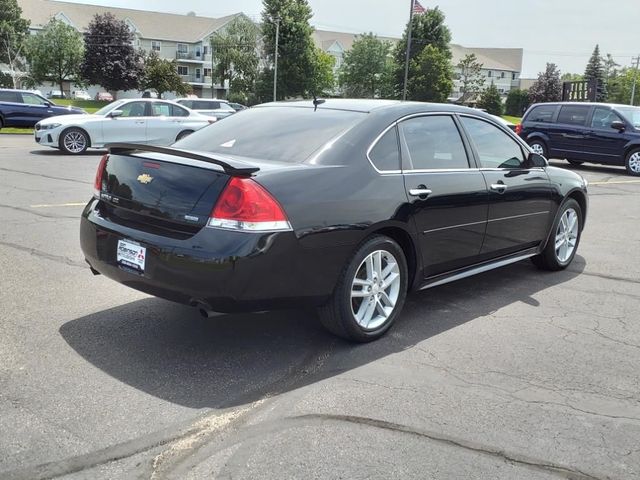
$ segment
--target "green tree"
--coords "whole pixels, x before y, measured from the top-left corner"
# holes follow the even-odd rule
[[[230,94],[236,99],[240,99],[241,103],[245,103],[254,95],[256,78],[258,73],[259,58],[257,48],[260,31],[256,24],[242,14],[230,22],[222,31],[212,35],[210,41],[212,53],[212,63],[213,81],[218,80],[222,86],[228,80],[230,87]]]
[[[634,101],[634,106],[640,106],[640,72],[635,70],[634,68],[627,68],[625,67],[620,70],[615,77],[610,80],[608,101],[613,103],[630,104],[631,100],[631,94],[633,86],[634,76],[636,80],[636,91]]]
[[[82,36],[76,29],[58,20],[52,19],[39,34],[31,37],[27,48],[27,57],[29,62],[31,75],[34,81],[41,83],[45,81],[51,81],[59,85],[60,91],[64,92],[64,81],[69,81],[75,83],[82,83],[80,76],[80,68],[84,53],[84,44]]]
[[[333,56],[325,52],[319,48],[314,48],[311,76],[307,87],[308,91],[307,93],[316,96],[324,96],[330,93],[335,87],[335,83],[334,68],[335,60]]]
[[[478,104],[478,107],[486,110],[489,114],[500,116],[503,112],[503,106],[501,96],[496,86],[492,82],[490,86],[483,91],[480,97],[480,100]]]
[[[191,87],[182,81],[181,77],[177,74],[177,64],[176,60],[168,60],[159,58],[156,52],[151,52],[145,60],[142,78],[140,84],[141,89],[155,91],[158,95],[160,99],[165,92],[173,92],[181,96],[191,92]]]
[[[111,13],[96,14],[91,21],[84,35],[86,47],[81,69],[83,78],[90,84],[97,84],[112,92],[120,90],[134,90],[139,88],[139,80],[143,69],[142,57],[133,46],[134,36],[126,22],[118,19]]]
[[[560,72],[556,65],[552,63],[547,63],[546,68],[544,72],[539,73],[538,78],[534,83],[529,90],[529,96],[532,103],[550,102],[559,101],[562,99],[562,83],[560,77]]]
[[[16,0],[0,0],[0,63],[5,63],[9,68],[11,79],[11,86],[17,89],[20,75],[25,68],[23,61],[24,50],[30,21],[22,18],[22,10]]]
[[[563,82],[580,81],[584,80],[584,76],[582,74],[570,73],[563,73],[561,77],[561,81]]]
[[[314,71],[318,71],[314,63],[321,58],[315,53],[315,48],[312,38],[313,29],[309,22],[312,16],[312,11],[307,0],[263,0],[262,25],[264,48],[264,54],[269,66],[262,71],[261,88],[263,95],[273,87],[273,66],[275,62],[275,46],[276,22],[279,21],[277,93],[278,99],[282,99],[307,95],[315,86]],[[272,95],[268,95],[265,99],[270,99]]]
[[[413,100],[429,102],[444,103],[447,99],[451,92],[453,87],[452,74],[452,69],[449,55],[433,45],[429,45],[410,63],[408,89],[408,97]]]
[[[412,38],[410,52],[410,65],[413,60],[422,53],[425,47],[430,45],[441,51],[450,61],[451,57],[451,53],[449,45],[451,41],[451,32],[444,22],[445,20],[445,15],[438,7],[434,7],[423,14],[414,15],[412,21]],[[394,54],[395,66],[395,81],[397,92],[401,92],[403,88],[406,53],[408,30],[409,24],[408,22],[401,40],[397,43]]]
[[[527,90],[513,89],[508,93],[505,105],[505,114],[512,116],[521,117],[529,106],[530,102],[529,98],[529,94]]]
[[[597,88],[596,101],[603,101],[607,98],[606,87],[606,82],[602,57],[600,54],[599,45],[596,45],[585,70],[584,80],[589,81],[597,81]]]
[[[464,98],[468,95],[474,95],[481,91],[484,85],[484,77],[481,71],[483,64],[479,62],[475,54],[466,54],[456,66],[459,70],[460,90]]]
[[[383,92],[389,92],[389,86],[384,84],[390,80],[388,72],[390,64],[389,59],[391,44],[380,39],[372,33],[359,35],[355,40],[352,47],[344,56],[344,62],[339,73],[339,83],[347,97],[358,98],[378,98],[383,97]]]

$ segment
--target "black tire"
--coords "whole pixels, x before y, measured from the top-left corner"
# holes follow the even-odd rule
[[[386,333],[395,321],[401,312],[406,298],[408,281],[408,268],[403,250],[393,239],[380,235],[376,235],[364,241],[344,267],[332,296],[326,304],[319,308],[319,315],[321,323],[331,332],[338,336],[354,342],[368,342],[378,339]],[[391,255],[395,260],[398,267],[399,279],[399,289],[395,303],[392,310],[380,324],[371,329],[361,326],[356,319],[354,309],[373,301],[374,314],[378,316],[378,304],[376,298],[381,294],[376,294],[378,287],[374,286],[370,297],[352,298],[351,292],[354,280],[361,270],[367,257],[378,250]],[[388,288],[385,292],[391,294],[392,290]],[[370,287],[361,286],[362,290]]]
[[[90,139],[88,135],[83,129],[72,127],[65,130],[60,134],[59,141],[59,146],[60,150],[68,154],[77,155],[84,153],[90,145]],[[77,145],[76,149],[71,145]],[[71,142],[73,138],[76,142]]]
[[[0,129],[4,128],[4,122],[2,117],[0,117]]]
[[[567,162],[572,165],[575,166],[579,166],[583,164],[584,163],[583,161],[579,161],[575,160],[567,159]]]
[[[640,148],[631,150],[626,156],[625,159],[625,166],[628,174],[634,176],[640,176]]]
[[[563,203],[559,210],[553,225],[547,244],[542,252],[538,255],[531,258],[532,262],[539,268],[544,270],[555,271],[562,270],[568,267],[573,260],[578,249],[583,226],[583,216],[581,208],[576,200],[570,198]],[[566,213],[569,209],[573,209],[577,216],[577,235],[575,239],[575,245],[569,257],[565,259],[560,259],[556,247],[556,242],[558,234],[558,227]]]
[[[548,149],[546,143],[542,140],[538,139],[534,139],[528,142],[531,148],[538,153],[542,152],[541,154],[546,158],[548,159]],[[540,151],[536,151],[537,149],[533,146],[538,146],[540,147]]]
[[[179,141],[193,133],[195,133],[191,130],[186,130],[179,133],[176,138],[176,142]]]

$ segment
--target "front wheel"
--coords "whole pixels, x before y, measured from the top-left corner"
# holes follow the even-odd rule
[[[626,168],[628,174],[634,176],[640,176],[640,149],[636,149],[629,152],[625,160],[625,164]]]
[[[66,153],[77,155],[85,152],[89,146],[90,143],[88,135],[82,130],[78,128],[69,128],[60,135],[59,144],[60,149]]]
[[[386,236],[376,235],[360,246],[343,271],[331,299],[319,309],[320,321],[330,332],[349,340],[359,342],[368,342],[382,337],[392,325],[400,313],[406,297],[408,280],[408,268],[403,250],[395,241]]]
[[[581,208],[577,201],[573,199],[569,199],[562,206],[553,226],[552,233],[544,250],[538,255],[532,258],[533,263],[541,269],[555,271],[565,269],[572,261],[575,256],[581,236],[583,221]]]

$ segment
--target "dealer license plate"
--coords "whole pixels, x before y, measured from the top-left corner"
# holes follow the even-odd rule
[[[118,240],[117,257],[117,262],[122,265],[128,267],[133,268],[141,272],[144,272],[146,256],[146,248],[139,245],[139,244],[126,240]]]

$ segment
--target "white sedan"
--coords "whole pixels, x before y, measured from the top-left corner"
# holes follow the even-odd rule
[[[119,142],[159,145],[169,145],[197,130],[215,122],[215,119],[205,116],[181,106],[174,102],[154,99],[133,99],[129,100],[116,100],[93,114],[68,115],[51,117],[38,122],[35,127],[35,140],[40,145],[54,147],[71,154],[81,154],[88,148],[100,148],[110,143]]]

